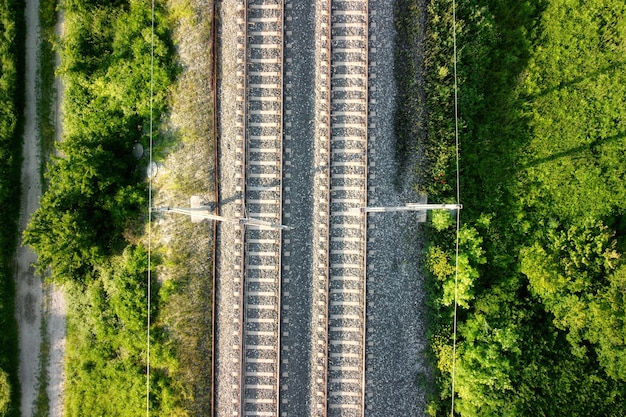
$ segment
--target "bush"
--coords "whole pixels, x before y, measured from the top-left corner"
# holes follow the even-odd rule
[[[166,107],[166,96],[177,73],[177,69],[164,2],[156,2],[154,45],[154,97],[150,95],[152,23],[151,4],[148,0],[110,1],[66,0],[62,5],[65,9],[65,34],[60,43],[61,67],[58,72],[64,79],[64,138],[57,146],[57,156],[48,164],[46,176],[48,187],[24,234],[24,242],[37,251],[39,271],[51,267],[51,279],[68,287],[68,333],[65,401],[67,415],[135,416],[145,410],[147,303],[147,254],[136,235],[145,225],[147,192],[145,178],[146,161],[133,158],[131,151],[137,141],[148,147],[151,106],[154,110],[155,132]],[[158,323],[160,297],[158,284],[154,281],[152,288],[151,364],[153,373],[150,382],[150,410],[155,415],[182,415],[180,388],[172,379],[178,365],[169,348],[167,337]]]
[[[66,3],[66,31],[61,51],[63,65],[59,70],[65,82],[65,103],[64,138],[58,149],[63,156],[53,160],[47,171],[49,187],[42,197],[40,209],[36,211],[25,233],[24,242],[32,246],[38,254],[39,270],[52,266],[52,279],[59,282],[89,279],[94,267],[108,256],[118,253],[125,245],[123,234],[145,206],[145,184],[142,177],[144,169],[132,156],[131,151],[137,141],[147,146],[150,111],[150,37],[151,17],[146,2],[137,0],[126,2],[122,8],[108,4],[77,1]],[[169,30],[162,9],[157,7],[156,17],[154,81],[154,119],[158,121],[165,108],[165,96],[176,72],[169,39]]]
[[[13,260],[17,240],[19,211],[20,191],[20,177],[22,157],[22,123],[24,87],[23,72],[24,64],[22,55],[16,52],[23,50],[24,34],[24,22],[23,18],[24,4],[23,0],[8,0],[0,3],[0,158],[2,162],[0,168],[0,327],[2,331],[0,335],[0,416],[15,416],[19,415],[19,403],[20,393],[18,375],[18,345],[17,324],[15,318],[15,306],[14,267]]]
[[[620,1],[588,2],[482,0],[477,2],[459,1],[457,11],[460,132],[462,218],[459,261],[458,326],[455,390],[458,415],[599,415],[616,416],[625,414],[626,394],[624,326],[624,262],[621,255],[626,247],[623,203],[625,193],[623,153],[626,143],[623,133],[625,83],[614,63],[620,62],[625,40],[617,34],[626,33],[625,5]],[[431,201],[454,199],[455,165],[452,60],[451,1],[432,0],[428,2],[425,69],[428,116],[425,152],[427,163],[422,185]],[[447,218],[434,213],[426,264],[433,276],[429,283],[432,307],[431,346],[436,359],[438,394],[429,405],[430,415],[450,413],[452,282],[455,238]]]

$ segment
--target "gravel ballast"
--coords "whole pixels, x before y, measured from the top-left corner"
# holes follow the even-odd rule
[[[238,46],[244,39],[237,34],[242,30],[243,11],[241,2],[217,2],[218,10],[218,101],[217,105],[219,137],[218,145],[220,185],[219,194],[221,215],[232,218],[240,218],[242,213],[240,181],[237,176],[242,174],[241,138],[243,134],[242,123],[242,102],[238,100],[243,94],[243,77],[237,74],[241,67],[237,62],[243,58],[243,49]],[[240,226],[230,223],[223,223],[218,227],[217,246],[217,266],[215,310],[216,310],[214,351],[215,359],[215,384],[214,388],[215,410],[217,416],[232,416],[239,408],[239,375],[241,371],[240,360],[241,339],[239,322],[241,311],[241,272],[236,266],[241,264],[242,243],[242,232]]]
[[[428,372],[425,356],[426,352],[424,282],[418,260],[421,248],[421,229],[415,213],[407,212],[369,214],[368,222],[368,323],[368,341],[366,361],[366,377],[367,383],[366,416],[424,416],[425,394],[417,382]],[[418,196],[412,189],[413,179],[411,162],[401,177],[400,184],[397,188],[395,182],[399,175],[395,154],[394,115],[397,90],[394,78],[394,2],[390,0],[371,0],[370,4],[370,60],[369,199],[369,206],[400,206],[418,200]]]
[[[312,245],[314,223],[313,216],[314,195],[313,190],[314,127],[312,122],[314,118],[314,97],[311,92],[315,84],[314,73],[315,57],[310,50],[315,41],[314,36],[315,10],[312,4],[299,1],[287,1],[285,9],[285,84],[289,86],[284,91],[285,126],[283,177],[283,223],[293,228],[283,232],[283,253],[281,330],[282,334],[281,371],[281,413],[291,416],[310,415],[311,367],[309,359],[312,351],[311,320],[313,250]]]

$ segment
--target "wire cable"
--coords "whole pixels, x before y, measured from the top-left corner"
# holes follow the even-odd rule
[[[451,378],[451,416],[454,416],[455,388],[456,347],[457,339],[457,327],[458,287],[459,253],[460,212],[460,209],[457,209],[456,216],[456,231],[455,254],[455,271],[454,294],[453,339],[453,346]],[[460,206],[460,181],[459,158],[459,133],[458,110],[458,88],[457,65],[457,50],[456,27],[456,0],[453,0],[453,45],[454,89],[454,106],[455,128],[456,169],[456,204]]]
[[[146,371],[146,416],[149,417],[150,413],[150,339],[151,335],[150,331],[151,323],[151,249],[152,209],[152,187],[153,169],[152,165],[153,131],[153,101],[154,79],[154,38],[155,4],[154,0],[151,1],[151,49],[150,72],[150,111],[149,134],[149,156],[148,175],[149,179],[148,196],[148,235],[147,296],[147,312]]]

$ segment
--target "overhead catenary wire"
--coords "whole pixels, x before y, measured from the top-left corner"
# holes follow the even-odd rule
[[[153,101],[154,79],[154,37],[155,15],[155,1],[151,0],[151,36],[150,81],[150,96],[149,100],[150,104],[149,139],[149,152],[148,179],[149,183],[148,190],[148,232],[147,277],[147,321],[146,344],[146,416],[150,416],[150,348],[151,306],[151,251],[152,207],[152,187],[153,169],[152,165],[153,131]]]
[[[456,210],[456,217],[455,259],[454,303],[453,322],[453,335],[451,381],[451,416],[454,416],[455,396],[455,381],[456,359],[457,329],[458,287],[459,263],[459,243],[460,221],[460,210]],[[456,27],[456,0],[453,0],[452,6],[453,20],[453,65],[454,87],[454,107],[455,129],[456,172],[456,203],[460,205],[460,191],[459,136],[458,105],[458,88],[457,65],[457,50]]]

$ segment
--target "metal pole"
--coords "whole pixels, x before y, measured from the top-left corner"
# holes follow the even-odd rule
[[[159,207],[157,208],[153,208],[152,211],[159,212],[172,212],[190,216],[192,219],[198,219],[202,220],[205,219],[233,223],[238,223],[244,226],[275,229],[280,230],[290,230],[290,227],[279,224],[252,218],[229,218],[218,215],[215,215],[208,212],[209,208],[205,207],[180,208],[164,207]]]
[[[378,212],[388,212],[411,211],[436,210],[457,210],[462,209],[462,204],[425,204],[409,203],[404,206],[380,207],[368,207],[354,208],[350,210],[355,211],[359,211],[363,213]]]

